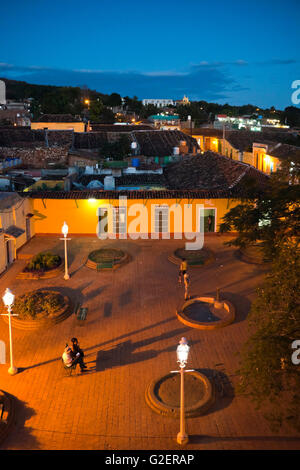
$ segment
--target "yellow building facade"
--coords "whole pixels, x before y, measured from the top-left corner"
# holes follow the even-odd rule
[[[31,122],[31,129],[34,130],[42,129],[57,130],[72,130],[75,132],[85,132],[85,123],[83,122]]]
[[[99,199],[95,198],[83,199],[78,195],[78,199],[72,198],[55,199],[49,198],[32,198],[35,223],[35,233],[40,234],[61,234],[62,226],[65,220],[69,227],[70,235],[97,235],[100,229],[99,224],[104,217],[108,218],[106,230],[108,234],[127,234],[131,238],[145,237],[158,238],[162,235],[168,238],[168,234],[175,238],[180,238],[181,233],[192,234],[200,231],[209,232],[217,232],[223,217],[230,208],[239,203],[237,199],[220,198],[202,199],[193,198],[161,199],[150,198],[144,199],[128,199],[124,198],[116,199]]]

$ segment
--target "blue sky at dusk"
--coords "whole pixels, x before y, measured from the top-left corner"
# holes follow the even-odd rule
[[[80,1],[76,0],[18,0],[0,5],[2,19],[0,33],[0,76],[40,84],[86,86],[104,93],[118,92],[123,96],[137,95],[139,99],[148,98],[166,98],[181,99],[185,93],[192,100],[202,100],[240,105],[250,103],[262,107],[275,106],[282,109],[291,105],[292,82],[300,78],[300,0],[223,1],[181,0],[154,0],[150,2],[131,0],[116,0],[112,2],[101,0]]]

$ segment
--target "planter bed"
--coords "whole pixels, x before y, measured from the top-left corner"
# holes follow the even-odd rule
[[[57,292],[49,290],[42,290],[31,292],[34,293],[39,293],[37,292],[46,293],[59,294],[62,298],[62,307],[57,310],[54,314],[48,317],[42,317],[34,319],[29,318],[24,319],[20,319],[16,316],[11,316],[11,322],[12,326],[19,329],[30,330],[34,330],[48,327],[61,322],[70,316],[72,312],[72,304],[68,296],[60,294]],[[8,316],[2,316],[3,320],[8,324]],[[2,306],[1,313],[7,313],[5,308]],[[12,313],[14,313],[14,309],[12,309]]]
[[[145,392],[145,400],[149,407],[155,412],[165,416],[176,418],[180,418],[180,374],[168,374],[150,383]],[[205,413],[215,402],[215,394],[214,387],[208,378],[203,374],[197,371],[184,372],[185,392],[186,399],[185,402],[185,414],[187,418],[196,417]]]
[[[131,260],[129,254],[120,250],[108,249],[101,249],[93,251],[89,254],[86,262],[86,266],[97,271],[117,269]]]

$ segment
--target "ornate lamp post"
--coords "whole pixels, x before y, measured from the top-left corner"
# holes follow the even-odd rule
[[[3,315],[7,315],[9,320],[9,329],[10,351],[10,367],[7,372],[11,375],[13,375],[17,374],[18,370],[14,365],[13,362],[13,354],[12,337],[11,316],[19,316],[16,314],[12,314],[11,312],[15,297],[13,293],[7,288],[3,297],[2,297],[4,304],[7,308],[8,312],[7,314],[1,314]]]
[[[65,221],[62,227],[62,232],[64,236],[65,237],[61,240],[64,240],[64,244],[65,262],[65,270],[64,279],[67,280],[70,278],[68,271],[68,267],[67,250],[67,240],[70,240],[70,238],[67,238],[68,232],[68,226],[66,222]]]
[[[190,347],[188,346],[186,338],[182,337],[177,348],[177,361],[180,367],[181,382],[180,399],[180,431],[177,435],[177,442],[182,445],[188,443],[188,435],[186,434],[185,427],[184,394],[184,370],[187,363]]]

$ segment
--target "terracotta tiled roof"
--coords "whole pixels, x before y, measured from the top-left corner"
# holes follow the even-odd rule
[[[219,129],[211,128],[193,128],[192,131],[192,135],[197,136],[205,136],[218,138],[222,138],[223,136],[223,131]],[[184,133],[189,134],[191,132],[189,128],[186,128],[182,130]]]
[[[100,124],[94,123],[96,124],[91,123],[93,124],[90,124],[93,132],[100,132],[98,131],[107,132],[127,132],[143,130],[150,130],[154,128],[150,125],[143,125],[145,124],[139,125],[118,125]]]
[[[268,147],[268,154],[274,157],[281,159],[292,159],[299,160],[300,158],[300,148],[298,147],[286,144],[277,144],[272,146]]]
[[[181,141],[186,141],[189,153],[192,153],[193,148],[198,149],[199,147],[196,140],[178,130],[167,131],[155,130],[135,130],[139,126],[135,126],[134,131],[128,132],[129,139],[138,143],[140,154],[146,156],[169,156],[173,154],[174,147],[178,147]],[[74,140],[73,145],[75,150],[80,149],[97,149],[106,142],[111,140],[109,138],[110,133],[102,131],[100,132],[74,133]]]
[[[177,162],[172,164],[165,168],[164,174],[167,182],[167,186],[171,189],[206,190],[231,190],[245,178],[250,176],[255,179],[258,184],[262,187],[268,181],[269,177],[260,171],[244,163],[233,160],[214,152],[209,151],[199,156],[188,156]]]
[[[40,119],[33,121],[36,122],[81,122],[80,119],[76,118],[70,114],[43,114],[38,118]]]
[[[74,191],[40,191],[21,193],[19,194],[23,197],[28,197],[36,199],[76,199],[117,199],[121,196],[125,196],[129,199],[178,199],[182,198],[191,199],[202,199],[238,197],[236,192],[228,190],[171,190],[167,189],[165,190],[122,190],[118,191],[98,190]]]
[[[269,176],[254,168],[249,165],[229,159],[213,152],[207,152],[200,156],[190,156],[186,157],[180,161],[165,168],[164,176],[161,180],[168,189],[152,190],[95,190],[71,191],[67,192],[61,191],[37,191],[25,194],[33,198],[52,199],[118,199],[119,196],[125,196],[129,199],[174,199],[185,198],[189,199],[226,198],[239,198],[243,193],[246,180],[250,179],[256,183],[259,190],[263,190],[269,180]],[[117,179],[118,184],[128,184],[128,175],[124,177],[124,181]],[[145,175],[140,175],[138,184],[145,184]]]

